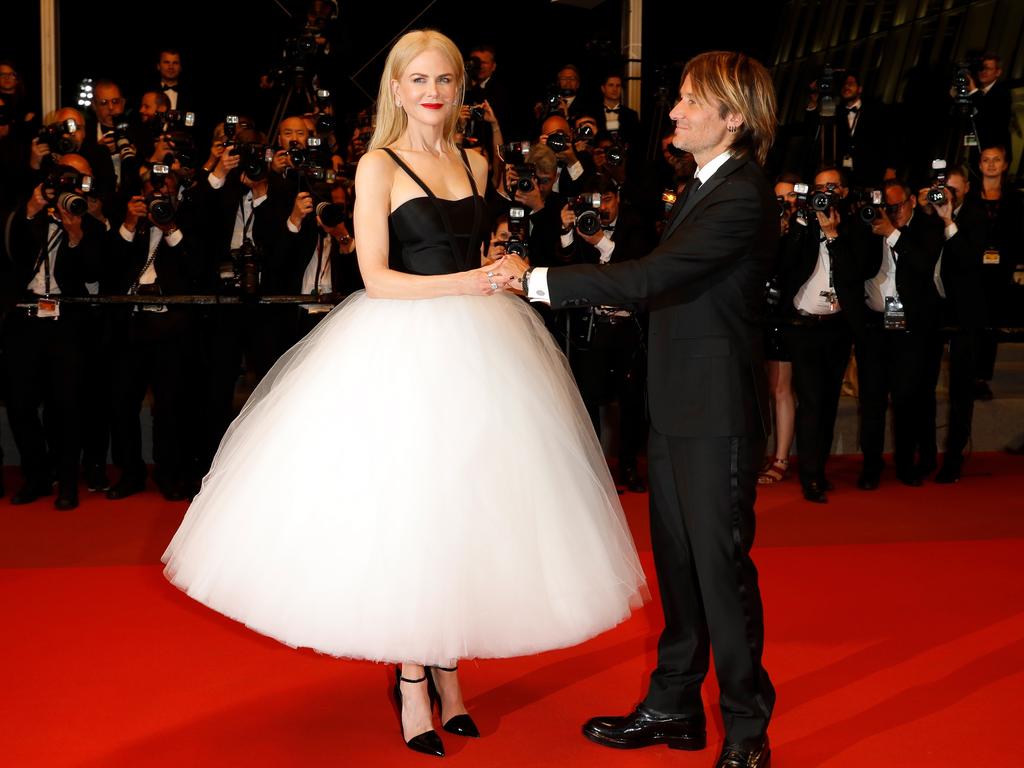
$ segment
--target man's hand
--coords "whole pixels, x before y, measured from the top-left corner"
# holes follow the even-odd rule
[[[116,153],[116,146],[113,131],[108,131],[103,133],[97,144],[101,145],[112,155]]]
[[[289,216],[289,220],[295,228],[300,228],[303,220],[307,215],[313,211],[314,206],[311,194],[307,192],[300,192],[296,197],[291,214]]]
[[[274,153],[270,168],[276,173],[281,174],[289,163],[288,150],[281,149]]]
[[[500,261],[493,266],[497,267],[496,274],[507,279],[510,288],[517,290],[521,290],[522,286],[522,276],[530,266],[519,254],[509,253]]]
[[[82,222],[81,216],[75,215],[68,212],[59,206],[57,209],[61,222],[63,228],[67,237],[68,243],[71,247],[77,246],[83,237]]]
[[[30,158],[30,165],[33,170],[39,170],[45,158],[51,154],[51,149],[49,145],[45,143],[41,143],[38,138],[34,138],[31,143]]]
[[[582,239],[591,245],[596,247],[598,243],[605,239],[606,235],[603,229],[600,229],[592,235],[588,235],[577,229],[576,231]]]
[[[238,167],[241,159],[240,154],[228,150],[222,152],[217,163],[212,172],[212,175],[216,176],[220,179],[224,179],[230,171]]]
[[[576,216],[572,207],[567,204],[562,208],[560,213],[562,232],[568,234],[575,226],[576,220]]]
[[[334,227],[326,227],[317,215],[317,222],[325,232],[335,239],[338,243],[339,251],[344,254],[351,254],[355,249],[355,240],[351,235],[344,220]]]
[[[26,204],[26,214],[29,219],[33,219],[41,211],[46,208],[48,204],[42,192],[42,184],[36,186],[31,197]]]
[[[953,223],[952,214],[953,216],[953,199],[950,191],[947,187],[946,194],[946,203],[941,204],[931,203],[932,207],[942,220],[947,227]]]
[[[136,195],[131,198],[128,203],[126,209],[126,213],[123,224],[126,229],[131,232],[135,232],[140,219],[144,219],[148,218],[148,211],[144,196]]]
[[[822,211],[816,211],[817,219],[822,232],[826,238],[832,239],[838,237],[838,226],[840,221],[840,217],[836,209],[833,207],[829,209],[829,215],[826,217]]]
[[[896,229],[889,217],[888,212],[883,208],[879,209],[880,215],[871,226],[872,232],[883,237],[888,238]]]
[[[103,211],[102,201],[100,198],[92,196],[86,196],[88,213],[101,223],[106,223],[107,219]]]

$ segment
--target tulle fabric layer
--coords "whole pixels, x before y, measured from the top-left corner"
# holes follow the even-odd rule
[[[334,309],[314,331],[284,355],[260,384],[226,434],[203,485],[163,556],[169,580],[200,602],[286,644],[344,657],[443,664],[457,658],[517,656],[576,644],[624,620],[644,595],[644,577],[602,454],[565,360],[532,309],[511,294],[412,301],[372,299],[359,292]]]

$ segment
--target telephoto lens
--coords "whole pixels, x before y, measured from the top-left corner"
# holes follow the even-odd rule
[[[87,211],[87,200],[82,196],[74,192],[61,192],[57,198],[56,203],[59,208],[72,215],[81,216]]]
[[[175,216],[175,210],[172,201],[166,195],[153,195],[147,199],[147,208],[149,215],[156,224],[165,225],[172,223]]]
[[[547,145],[553,152],[558,153],[566,151],[571,145],[571,141],[568,135],[563,132],[559,131],[548,135],[547,140]]]
[[[317,203],[315,210],[318,217],[325,227],[332,228],[337,226],[343,222],[345,218],[345,208],[337,204],[322,201]]]
[[[591,236],[600,231],[602,226],[599,211],[601,203],[601,195],[597,193],[578,195],[572,202],[576,217],[575,227],[584,235]]]

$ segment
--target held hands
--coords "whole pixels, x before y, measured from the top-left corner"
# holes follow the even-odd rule
[[[529,263],[517,254],[509,253],[489,268],[494,271],[495,277],[504,280],[508,289],[522,293],[522,277],[529,267]]]
[[[462,286],[461,293],[469,295],[480,295],[489,296],[509,287],[510,278],[503,268],[509,258],[516,258],[512,256],[504,256],[493,263],[482,267],[464,272],[460,274]]]

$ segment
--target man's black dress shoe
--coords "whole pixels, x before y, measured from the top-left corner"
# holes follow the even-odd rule
[[[706,746],[706,721],[703,715],[682,716],[664,715],[648,709],[642,704],[627,716],[605,716],[593,718],[587,721],[582,728],[584,736],[596,743],[606,746],[623,749],[639,748],[663,743],[672,749],[687,750],[700,750]]]
[[[934,478],[934,482],[938,484],[950,484],[958,482],[960,478],[961,469],[960,465],[946,461]]]
[[[643,493],[647,491],[647,486],[640,477],[638,472],[635,467],[626,469],[623,473],[623,480],[624,484],[629,491],[635,493]]]
[[[79,500],[77,487],[73,485],[66,486],[62,485],[58,488],[58,493],[54,503],[54,508],[61,511],[69,511],[79,507]]]
[[[25,484],[22,488],[11,497],[11,504],[16,505],[22,505],[31,503],[35,501],[40,497],[52,495],[53,491],[52,483],[46,482],[30,482]]]
[[[823,484],[817,480],[812,480],[802,484],[802,489],[805,500],[816,503],[827,503],[828,499]]]
[[[123,477],[106,491],[106,498],[113,500],[119,500],[141,492],[145,489],[145,480],[140,478],[130,477]]]
[[[714,768],[768,768],[770,764],[770,749],[766,735],[760,742],[752,747],[736,744],[725,743]]]
[[[871,491],[878,489],[880,482],[881,471],[873,469],[864,469],[861,473],[857,481],[857,487],[862,490]]]

